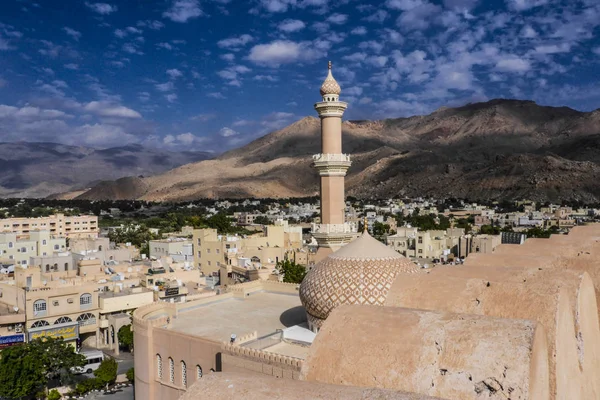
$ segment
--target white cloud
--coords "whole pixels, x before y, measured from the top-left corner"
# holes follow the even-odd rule
[[[505,0],[509,9],[518,11],[522,11],[547,4],[549,0]]]
[[[207,97],[209,97],[217,99],[225,99],[226,97],[220,92],[209,92],[211,93],[207,93]]]
[[[173,0],[171,8],[163,13],[163,17],[167,18],[175,22],[184,23],[191,19],[196,18],[204,14],[200,7],[198,0]]]
[[[356,35],[364,35],[367,33],[367,29],[363,26],[360,26],[353,29],[352,29],[350,33]]]
[[[234,48],[241,47],[245,45],[253,40],[252,36],[248,34],[243,34],[239,36],[221,40],[217,42],[217,45],[222,48]]]
[[[161,42],[156,44],[156,47],[161,48],[167,49],[168,50],[172,50],[173,48],[174,47],[170,44],[165,42]]]
[[[429,27],[432,22],[435,15],[439,15],[442,11],[442,7],[426,2],[418,1],[419,4],[412,8],[407,9],[397,18],[397,24],[401,29],[406,30],[414,29],[419,30],[423,30]],[[398,0],[400,1],[410,3],[411,7],[417,1],[409,0]],[[409,7],[409,4],[405,5]]]
[[[195,120],[203,122],[206,122],[212,119],[216,118],[216,115],[211,113],[203,113],[190,117],[190,120]]]
[[[105,3],[89,3],[87,2],[84,4],[95,12],[103,15],[107,15],[117,11],[117,6],[112,5]]]
[[[83,110],[94,114],[103,117],[133,118],[141,118],[141,115],[136,111],[120,105],[104,101],[93,101],[86,104],[83,108]]]
[[[250,51],[248,58],[251,61],[258,64],[267,64],[276,66],[297,61],[300,59],[305,60],[313,60],[322,57],[325,50],[329,49],[330,43],[320,42],[296,42],[285,40],[276,40],[266,44],[255,45]],[[325,47],[318,47],[325,45]]]
[[[173,103],[176,101],[177,101],[178,97],[177,94],[173,93],[172,93],[165,95],[165,98],[168,102]]]
[[[427,3],[427,1],[419,0],[386,0],[386,6],[392,9],[407,11],[423,5]]]
[[[146,27],[153,30],[158,30],[162,29],[165,25],[161,22],[156,20],[146,20],[144,21],[138,21],[135,25],[142,27]]]
[[[53,109],[41,109],[37,107],[27,106],[29,105],[20,108],[12,106],[2,105],[0,103],[0,119],[11,118],[24,120],[39,119],[51,119],[72,118],[72,116],[62,111]]]
[[[355,53],[348,55],[344,56],[343,59],[348,61],[355,62],[361,62],[365,60],[367,56],[365,53],[359,52],[355,52]]]
[[[521,37],[526,38],[533,38],[537,37],[537,33],[534,28],[530,25],[525,25],[527,26],[524,26],[520,33]]]
[[[444,4],[446,8],[458,10],[468,10],[466,11],[473,9],[479,2],[479,0],[443,0]]]
[[[326,21],[331,23],[340,25],[346,23],[349,16],[345,14],[335,13],[328,17]]]
[[[183,74],[180,70],[176,69],[170,69],[166,71],[166,74],[172,79],[176,79],[183,76]]]
[[[382,9],[379,9],[379,10],[363,19],[366,21],[371,22],[383,23],[388,16],[388,12]]]
[[[220,58],[226,61],[227,61],[231,62],[235,60],[235,55],[232,53],[226,53],[228,54],[224,54],[220,55]]]
[[[68,27],[63,27],[63,29],[67,35],[71,36],[74,40],[79,41],[79,40],[82,35],[80,32]]]
[[[157,90],[163,92],[173,91],[175,88],[174,83],[171,81],[166,82],[161,84],[155,84],[156,91]]]
[[[495,68],[499,71],[504,72],[512,72],[521,73],[529,71],[531,69],[531,65],[529,61],[516,57],[510,57],[508,58],[500,59],[496,64]]]
[[[227,127],[223,127],[219,132],[219,135],[223,137],[229,137],[239,135],[239,132]]]
[[[64,64],[64,68],[71,70],[77,70],[79,69],[79,65],[74,63]]]
[[[292,19],[288,19],[283,21],[278,25],[278,29],[288,33],[293,32],[295,32],[304,29],[306,25],[303,21],[299,20]]]

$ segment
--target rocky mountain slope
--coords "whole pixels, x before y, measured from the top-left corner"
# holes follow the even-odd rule
[[[160,150],[147,149],[137,145],[131,145],[100,150],[91,148],[51,143],[34,143],[20,142],[18,143],[0,143],[0,197],[44,197],[56,193],[89,188],[97,185],[99,181],[116,179],[132,175],[136,176],[141,175],[146,176],[161,173],[181,165],[211,158],[210,153],[194,152],[179,153]]]
[[[564,107],[544,107],[528,101],[498,99],[456,108],[442,108],[429,115],[377,121],[349,121],[343,123],[343,151],[352,154],[353,164],[346,179],[347,194],[359,197],[387,197],[396,195],[444,197],[449,196],[473,199],[487,199],[580,200],[588,202],[600,201],[600,184],[597,179],[600,172],[600,110],[587,113]],[[105,183],[79,196],[88,199],[114,198],[139,198],[151,200],[187,200],[204,197],[282,197],[315,195],[318,190],[318,177],[310,167],[311,155],[320,153],[320,122],[318,118],[307,117],[281,130],[269,134],[243,147],[226,153],[215,159],[185,165],[162,174],[142,179]]]

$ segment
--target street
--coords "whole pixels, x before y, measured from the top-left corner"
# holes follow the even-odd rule
[[[134,390],[132,385],[117,389],[114,394],[99,392],[88,394],[85,398],[85,400],[101,400],[99,399],[108,400],[130,400],[134,399]]]

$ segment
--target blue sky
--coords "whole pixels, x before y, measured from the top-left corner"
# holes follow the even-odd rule
[[[342,99],[350,103],[347,119],[372,119],[426,114],[442,106],[452,106],[499,97],[531,99],[545,105],[564,105],[586,111],[600,108],[600,1],[596,0],[212,0],[132,0],[100,2],[77,0],[3,0],[0,13],[0,141],[48,141],[105,148],[133,143],[176,150],[205,150],[219,152],[241,145],[308,115],[316,116],[312,106],[319,98],[318,89],[326,74],[327,61],[332,59],[334,75],[342,87]]]

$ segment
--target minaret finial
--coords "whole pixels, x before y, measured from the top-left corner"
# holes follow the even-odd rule
[[[328,69],[331,70],[332,68],[332,62],[330,61],[328,61]]]
[[[365,215],[363,222],[363,233],[368,232],[368,217]]]

